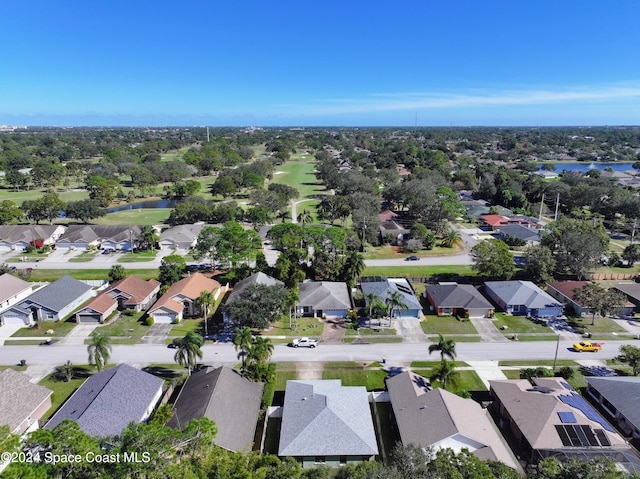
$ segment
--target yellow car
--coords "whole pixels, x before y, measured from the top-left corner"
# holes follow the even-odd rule
[[[596,352],[601,350],[604,343],[592,343],[588,341],[581,341],[583,342],[575,343],[573,346],[574,351],[579,352],[584,352],[582,351],[591,352]]]

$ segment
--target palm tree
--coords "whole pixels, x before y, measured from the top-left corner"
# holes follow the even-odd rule
[[[297,217],[297,221],[303,225],[303,227],[312,222],[312,217],[310,213],[305,208]]]
[[[460,234],[456,229],[450,229],[445,232],[441,242],[442,247],[452,248],[456,247],[462,243],[462,238]]]
[[[451,339],[445,339],[443,335],[439,333],[439,338],[438,342],[430,345],[428,349],[430,355],[433,351],[440,351],[441,361],[445,361],[445,356],[449,357],[451,360],[455,360],[456,355],[455,346],[455,341]]]
[[[89,363],[94,364],[99,372],[106,365],[110,357],[111,350],[110,339],[109,337],[96,330],[91,336],[91,341],[87,348],[89,356]]]
[[[342,277],[348,284],[352,288],[356,278],[364,271],[365,265],[363,257],[361,254],[355,251],[349,251],[346,256],[342,268]]]
[[[291,215],[289,211],[282,211],[278,213],[277,217],[282,220],[282,223],[285,223],[286,220],[291,218]]]
[[[270,338],[261,336],[257,336],[254,340],[249,353],[253,361],[260,363],[264,363],[268,362],[274,350],[274,346]]]
[[[140,233],[137,237],[138,247],[143,250],[149,250],[154,251],[156,243],[160,240],[160,238],[157,232],[151,225],[146,225],[141,227]]]
[[[398,309],[398,318],[400,315],[400,309],[408,309],[408,305],[404,301],[404,297],[402,293],[397,290],[389,295],[385,301],[390,313],[391,317],[393,317],[393,313],[394,309]]]
[[[234,342],[235,350],[238,351],[237,359],[242,359],[242,365],[241,369],[244,374],[246,367],[246,360],[249,353],[249,350],[253,341],[253,337],[250,327],[246,326],[242,328],[236,328]]]
[[[196,301],[196,305],[201,308],[203,312],[204,322],[204,333],[206,337],[208,334],[208,324],[209,308],[213,305],[215,301],[215,297],[212,291],[203,290],[200,294]]]
[[[300,299],[298,293],[298,288],[297,286],[287,293],[285,304],[289,307],[289,326],[292,330],[292,313],[296,306],[297,302]]]
[[[439,363],[441,364],[433,368],[431,377],[429,378],[433,381],[436,380],[440,382],[445,390],[448,382],[455,383],[459,372],[456,371],[454,363],[443,360]]]
[[[365,301],[368,305],[369,311],[368,317],[369,327],[371,324],[371,318],[374,310],[379,310],[386,311],[387,306],[378,295],[374,292],[370,292],[365,295]]]
[[[176,346],[177,350],[174,356],[174,360],[180,365],[187,366],[189,376],[191,375],[191,371],[196,365],[196,359],[204,357],[201,349],[200,349],[204,342],[202,337],[194,331],[190,331],[182,338],[174,339],[173,344]]]

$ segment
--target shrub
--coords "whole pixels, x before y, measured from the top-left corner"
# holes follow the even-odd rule
[[[573,376],[575,372],[573,368],[569,366],[562,366],[555,374],[556,377],[561,377],[566,380],[571,379]]]
[[[127,316],[131,316],[135,315],[135,311],[131,309],[124,309],[121,313],[122,315]]]
[[[148,326],[152,326],[154,324],[154,320],[153,317],[149,316],[148,316],[145,321],[145,324]]]

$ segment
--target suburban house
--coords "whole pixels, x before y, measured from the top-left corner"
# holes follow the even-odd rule
[[[238,294],[251,284],[260,284],[268,286],[272,286],[279,285],[284,286],[283,282],[261,272],[257,272],[238,282],[233,288],[226,301],[226,304],[231,303]],[[223,314],[223,320],[225,323],[230,321],[224,311]]]
[[[163,323],[167,324],[180,322],[183,318],[196,316],[200,313],[200,309],[197,304],[197,300],[203,291],[212,292],[216,301],[219,298],[220,294],[226,292],[226,287],[222,289],[219,282],[209,278],[200,273],[192,273],[192,274],[171,285],[164,295],[162,295],[148,311],[148,315],[153,318],[155,323]]]
[[[562,378],[533,378],[533,383],[526,379],[514,380],[490,380],[490,392],[493,399],[490,409],[500,428],[508,432],[521,450],[520,457],[534,464],[547,457],[556,457],[560,459],[571,457],[586,459],[598,457],[608,457],[619,463],[632,462],[640,463],[628,444],[600,414]]]
[[[214,421],[218,430],[214,442],[219,446],[235,452],[244,452],[252,450],[262,398],[263,384],[258,382],[252,382],[242,376],[235,370],[225,366],[216,368],[208,367],[191,375],[184,384],[176,401],[173,410],[174,414],[168,423],[170,427],[184,429],[189,421],[206,417]]]
[[[402,297],[402,301],[407,307],[394,310],[393,314],[396,316],[407,317],[420,318],[422,307],[410,283],[405,278],[389,278],[377,276],[361,277],[361,288],[364,295],[366,309],[369,305],[368,295],[372,293],[378,296],[383,303],[395,293],[399,293]]]
[[[516,224],[508,224],[510,225],[499,226],[496,231],[498,232],[500,237],[504,239],[509,238],[514,238],[526,241],[528,246],[532,246],[540,242],[540,239],[538,231],[522,225]]]
[[[163,380],[144,371],[132,367],[126,364],[121,364],[113,368],[104,370],[88,378],[72,395],[46,424],[44,429],[52,429],[65,419],[76,421],[84,432],[92,436],[103,437],[120,434],[125,427],[131,422],[140,423],[149,418],[163,393]]]
[[[99,249],[108,249],[128,251],[134,249],[137,243],[137,238],[141,231],[141,227],[136,225],[72,225],[67,228],[64,234],[60,236],[56,242],[56,249],[81,250],[86,250],[92,247]]]
[[[25,374],[9,368],[0,372],[0,417],[0,426],[9,426],[10,432],[16,434],[22,434],[38,429],[38,421],[50,408],[52,391],[44,387],[30,382],[31,378]]]
[[[17,321],[16,324],[22,325],[26,324],[19,318],[15,318],[7,317],[7,323],[1,312],[2,311],[19,302],[29,296],[32,292],[32,284],[7,273],[0,276],[0,325],[6,324],[11,324],[12,321]]]
[[[577,316],[584,316],[592,313],[590,309],[579,304],[573,300],[574,290],[583,288],[589,281],[560,281],[556,282],[547,283],[547,293],[563,304],[566,308],[567,306],[574,311]]]
[[[385,243],[389,242],[393,245],[401,246],[405,244],[409,234],[409,229],[405,228],[396,222],[397,221],[390,220],[384,222],[380,224],[379,229],[380,237],[382,242]]]
[[[482,460],[498,460],[516,470],[520,470],[519,464],[486,409],[472,399],[464,399],[441,388],[431,389],[428,379],[411,372],[407,371],[386,379],[394,419],[403,445],[413,444],[422,448],[431,448],[435,451],[442,449],[449,448],[458,453],[465,448]]]
[[[161,232],[159,244],[160,248],[166,250],[176,250],[174,249],[188,250],[195,246],[200,232],[205,225],[204,223],[197,223],[195,224],[190,224],[178,225],[167,229]]]
[[[347,284],[343,282],[339,282],[320,281],[318,282],[307,282],[299,283],[298,292],[299,299],[296,304],[296,312],[305,316],[321,317],[325,316],[330,317],[345,317],[347,313],[351,308],[351,301]]]
[[[2,321],[17,324],[19,320],[27,326],[35,321],[57,321],[65,318],[86,301],[90,299],[95,293],[91,286],[67,276],[65,276],[39,289],[20,302],[10,307],[1,313]]]
[[[66,228],[61,225],[0,225],[0,252],[13,251],[21,251],[29,245],[38,246],[55,244],[56,240],[63,234]]]
[[[516,315],[524,315],[539,318],[554,318],[562,315],[564,306],[533,283],[529,281],[513,280],[515,281],[489,281],[484,283],[485,293],[504,311]]]
[[[161,285],[158,281],[151,279],[147,281],[135,276],[129,276],[121,280],[115,282],[109,286],[95,298],[75,314],[77,323],[84,322],[104,322],[114,311],[118,310],[131,309],[137,311],[142,311],[147,309],[156,299]]]
[[[343,387],[340,380],[289,380],[286,385],[278,452],[281,457],[290,456],[294,458],[304,467],[327,466],[334,467],[350,463],[373,460],[378,453],[378,449],[369,402],[369,396],[365,387],[357,386]]]
[[[612,420],[623,432],[626,435],[636,439],[640,439],[640,377],[585,377],[587,384],[587,394],[609,415]]]
[[[524,219],[516,218],[493,214],[487,214],[479,216],[479,223],[481,227],[489,228],[492,230],[496,231],[500,228],[509,225],[516,225],[529,226],[530,222]]]
[[[635,282],[631,283],[625,283],[619,283],[612,287],[616,290],[624,294],[629,302],[633,305],[633,310],[640,311],[640,284]],[[630,310],[629,313],[633,313]]]
[[[491,317],[494,311],[493,305],[483,297],[473,285],[461,284],[444,282],[436,285],[427,284],[424,294],[431,306],[431,310],[436,312],[437,316],[444,316],[451,315],[463,317],[472,317],[476,318]]]

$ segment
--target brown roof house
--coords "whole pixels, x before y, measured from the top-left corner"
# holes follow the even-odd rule
[[[6,309],[28,297],[32,292],[32,284],[7,273],[0,276],[0,311],[4,311]],[[0,314],[0,325],[11,324],[14,320],[16,325],[24,326],[25,324],[22,319],[18,319],[15,322],[15,317],[8,316],[6,319]]]
[[[76,320],[78,323],[83,322],[104,322],[114,311],[118,310],[131,309],[137,311],[142,311],[146,309],[156,300],[161,284],[155,280],[144,280],[135,276],[129,276],[121,280],[117,281],[110,285],[101,293],[83,308],[76,313]]]
[[[519,464],[488,412],[472,399],[464,399],[441,388],[431,389],[429,381],[423,377],[408,371],[390,378],[386,381],[394,417],[403,446],[411,444],[424,448],[431,448],[435,451],[448,447],[458,453],[464,448],[482,460],[497,460],[516,470],[520,470]]]
[[[228,285],[222,288],[219,282],[209,278],[200,273],[194,273],[171,285],[167,291],[148,311],[148,315],[153,318],[155,323],[175,323],[180,322],[183,318],[195,316],[200,314],[200,310],[196,302],[202,291],[208,291],[213,292],[215,300],[228,289]]]
[[[490,393],[494,400],[490,408],[500,427],[509,432],[520,449],[520,457],[534,464],[547,457],[556,457],[560,460],[571,457],[586,459],[597,457],[607,457],[624,467],[634,464],[640,466],[640,461],[625,440],[589,403],[561,378],[534,378],[531,382],[525,379],[515,380],[490,380]]]
[[[32,431],[38,428],[38,421],[51,406],[51,399],[52,391],[44,387],[31,383],[29,375],[10,369],[0,372],[0,419],[0,426],[8,425],[12,433],[21,434]]]
[[[215,421],[218,430],[214,442],[219,446],[232,451],[252,451],[262,397],[263,384],[249,381],[234,370],[225,366],[216,368],[208,367],[191,375],[184,384],[174,406],[174,413],[168,425],[175,428],[184,428],[189,421],[206,417]]]
[[[560,301],[565,307],[569,306],[578,316],[585,316],[591,313],[590,309],[579,304],[573,300],[574,293],[575,289],[582,289],[589,281],[561,281],[559,282],[552,282],[547,284],[547,293],[551,296]]]

